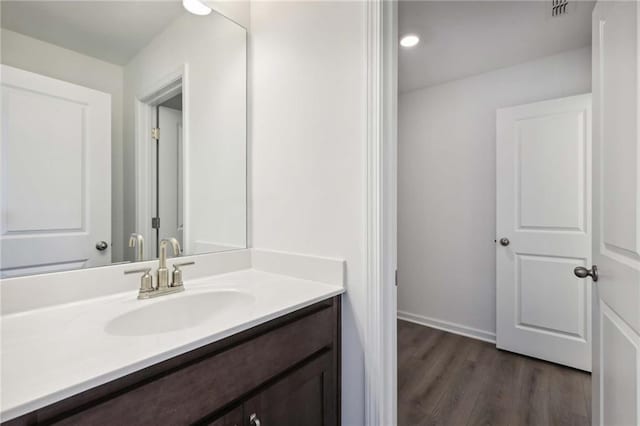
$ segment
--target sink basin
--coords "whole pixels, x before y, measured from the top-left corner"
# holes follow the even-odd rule
[[[223,312],[250,304],[255,301],[254,296],[243,292],[232,290],[209,291],[211,292],[186,293],[150,304],[144,305],[147,301],[140,301],[141,307],[116,317],[108,323],[105,329],[107,333],[120,336],[137,336],[164,333],[194,327]]]

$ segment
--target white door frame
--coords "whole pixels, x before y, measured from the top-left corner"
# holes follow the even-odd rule
[[[135,99],[135,122],[134,126],[135,138],[135,231],[142,234],[146,242],[150,241],[153,230],[151,224],[153,201],[153,195],[151,189],[151,130],[155,125],[155,106],[182,92],[183,102],[183,142],[184,170],[188,170],[189,158],[189,134],[188,69],[187,63],[180,68],[168,74],[137,95]],[[183,229],[188,229],[188,216],[189,194],[184,188],[188,188],[189,174],[185,173],[183,181]],[[150,244],[146,244],[144,250],[144,259],[153,259]],[[183,231],[183,247],[189,247],[188,234]],[[127,235],[124,240],[128,241]]]
[[[397,425],[397,347],[396,343],[397,310],[395,278],[397,263],[396,188],[397,166],[397,0],[367,0],[367,127],[366,150],[366,288],[367,312],[364,345],[365,369],[365,425]]]

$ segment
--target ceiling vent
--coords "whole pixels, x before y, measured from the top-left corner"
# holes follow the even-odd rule
[[[552,17],[556,17],[566,15],[568,11],[568,0],[552,0]]]

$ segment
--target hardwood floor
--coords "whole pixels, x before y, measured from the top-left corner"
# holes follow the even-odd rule
[[[591,374],[569,368],[499,350],[491,344],[403,321],[398,321],[398,417],[400,426],[422,425],[591,425]]]

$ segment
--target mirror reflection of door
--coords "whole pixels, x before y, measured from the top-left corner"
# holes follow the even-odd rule
[[[111,184],[110,180],[111,154],[111,98],[109,94],[28,71],[2,65],[2,164],[0,168],[2,212],[0,241],[2,245],[1,268],[2,277],[107,265],[111,263]]]
[[[156,141],[151,152],[152,160],[152,193],[154,217],[159,218],[156,223],[151,236],[151,240],[154,253],[158,257],[159,243],[162,239],[174,237],[183,245],[183,141],[182,94],[180,93],[156,106],[156,126],[159,130],[159,137]]]

